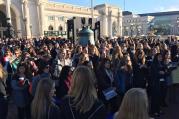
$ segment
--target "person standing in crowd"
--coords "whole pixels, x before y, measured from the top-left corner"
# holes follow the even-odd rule
[[[94,67],[94,72],[96,72],[98,65],[100,57],[99,55],[100,55],[98,50],[96,46],[95,45],[91,45],[89,48],[89,56],[90,62],[91,60]]]
[[[12,94],[13,100],[16,106],[17,106],[18,112],[18,118],[21,119],[30,119],[30,106],[31,98],[29,90],[30,84],[31,74],[30,74],[26,65],[22,63],[21,65],[20,63],[17,69],[17,73],[13,76],[11,84],[12,86]]]
[[[133,74],[134,72],[133,86],[137,88],[144,88],[145,90],[146,86],[147,81],[146,83],[148,71],[146,70],[148,70],[145,59],[145,54],[143,50],[137,50],[135,54],[135,59],[133,63]]]
[[[60,110],[54,103],[53,101],[53,97],[55,93],[55,84],[52,80],[48,78],[45,78],[40,80],[38,86],[37,85],[37,90],[34,98],[32,102],[32,104],[31,115],[32,119],[61,119]],[[63,117],[62,119],[64,119]]]
[[[73,74],[72,79],[72,86],[70,92],[69,90],[69,94],[65,99],[64,97],[63,103],[61,106],[61,117],[64,119],[105,119],[106,117],[106,110],[104,104],[98,100],[97,95],[97,93],[95,87],[95,78],[94,74],[91,70],[91,69],[85,66],[80,66],[78,67],[77,67]]]
[[[20,49],[15,49],[14,54],[15,54],[12,61],[11,62],[11,66],[14,74],[16,72],[18,64],[20,63],[21,59],[21,53]]]
[[[121,66],[117,71],[117,73],[115,77],[116,77],[118,81],[118,85],[119,89],[123,96],[125,93],[125,92],[131,88],[132,88],[133,84],[132,85],[133,81],[133,69],[131,60],[128,54],[124,55],[124,56],[121,61]]]
[[[50,75],[49,69],[50,67],[48,63],[47,65],[47,63],[43,61],[43,63],[41,60],[41,65],[39,67],[38,75],[32,78],[32,96],[35,96],[37,86],[38,86],[39,81],[43,78],[51,78],[51,73]]]
[[[71,66],[72,62],[68,59],[66,59],[66,57],[67,53],[65,49],[60,49],[59,53],[54,61],[53,60],[52,67],[52,74],[54,75],[52,75],[54,79],[58,79],[60,75],[61,69],[62,71],[63,66],[67,66],[65,65]]]
[[[137,88],[133,88],[126,92],[126,93],[123,99],[121,106],[117,112],[114,117],[114,119],[150,119],[148,113],[149,106],[148,101],[147,95],[145,90],[143,89]]]
[[[59,80],[57,81],[56,92],[56,97],[59,99],[61,99],[68,94],[69,89],[70,91],[72,80],[72,67],[68,66],[64,66],[62,69],[61,73],[60,74]]]
[[[115,72],[116,74],[117,69],[120,67],[122,58],[123,58],[123,56],[121,48],[119,45],[116,45],[112,55],[112,63],[113,69]]]
[[[129,56],[130,54],[131,62],[134,63],[135,58],[136,48],[135,43],[131,43],[130,46],[130,48],[128,50]]]
[[[78,65],[77,66],[88,64],[89,60],[89,55],[84,53],[82,53],[79,58]]]
[[[119,90],[118,83],[116,79],[112,70],[112,67],[111,60],[107,58],[106,58],[104,59],[103,59],[100,65],[98,70],[97,71],[97,85],[99,98],[103,100],[106,104],[108,108],[108,110],[114,112],[116,111],[118,107],[117,103],[119,100],[119,99],[118,95],[114,97],[109,100],[105,98],[104,92],[110,89],[112,89],[118,94],[119,94]]]
[[[72,59],[71,50],[70,49],[66,49],[66,58],[65,56],[66,64],[65,65],[73,66],[72,65]]]
[[[79,60],[80,54],[81,56],[83,49],[82,51],[82,46],[80,45],[76,47],[75,52],[73,55],[72,61],[72,65],[73,67],[77,67]]]
[[[152,73],[151,80],[152,80],[150,86],[151,84],[151,113],[153,117],[158,116],[156,117],[160,116],[161,110],[161,104],[160,102],[162,98],[161,98],[163,91],[161,86],[163,86],[165,82],[165,70],[163,62],[163,58],[161,53],[157,53],[154,58],[151,68],[151,75]]]
[[[147,57],[148,56],[150,55],[151,48],[146,40],[144,43],[144,49],[143,50]]]
[[[58,43],[55,43],[55,47],[52,49],[50,53],[52,57],[52,59],[55,59],[57,55],[58,53],[59,55],[59,50],[60,48]]]
[[[12,55],[11,51],[8,49],[6,49],[5,54],[3,58],[2,64],[5,70],[7,71],[8,75],[6,83],[7,85],[7,91],[10,95],[11,91],[11,81],[13,73],[12,66],[11,68]]]
[[[172,64],[171,59],[171,55],[170,50],[165,50],[164,54],[163,55],[163,60],[166,74],[165,77],[165,82],[162,87],[163,89],[162,97],[161,106],[166,107],[168,106],[166,102],[167,91],[168,93],[169,91],[168,95],[169,93],[169,100],[170,100],[172,96],[171,97],[172,91],[173,79],[172,75],[172,71],[177,68],[177,66]]]
[[[0,119],[6,119],[7,118],[8,110],[8,95],[6,89],[7,89],[6,80],[8,75],[6,71],[0,63]]]

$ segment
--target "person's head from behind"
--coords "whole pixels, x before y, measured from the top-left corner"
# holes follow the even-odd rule
[[[48,108],[52,103],[52,97],[54,96],[55,90],[55,84],[51,79],[45,78],[43,79],[41,79],[38,84],[34,99],[33,98],[32,107],[32,119],[47,119],[45,118],[46,116],[47,110],[45,109],[49,109]]]
[[[119,109],[119,110],[116,116],[116,119],[149,119],[148,112],[148,100],[147,95],[145,90],[140,88],[135,88],[128,90],[124,97],[120,108]]]
[[[157,53],[154,57],[153,62],[155,64],[161,63],[163,61],[163,57],[161,53]]]
[[[74,97],[74,104],[76,108],[76,110],[78,110],[83,113],[84,113],[90,110],[92,107],[95,101],[96,99],[97,101],[97,95],[95,87],[95,78],[94,74],[91,69],[85,66],[80,66],[75,69],[75,70],[72,77],[72,86],[70,91],[69,94],[72,97]]]
[[[64,66],[61,71],[60,76],[60,80],[63,81],[67,79],[67,77],[72,75],[72,67],[70,66]]]
[[[21,62],[18,66],[17,69],[17,73],[20,74],[24,74],[26,71],[27,67],[26,63]]]
[[[38,69],[38,74],[44,74],[42,73],[48,74],[49,72],[50,67],[48,63],[47,62],[42,60],[39,65],[38,67],[39,71]]]

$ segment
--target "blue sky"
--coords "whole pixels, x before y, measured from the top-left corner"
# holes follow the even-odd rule
[[[174,11],[178,10],[179,12],[179,0],[125,0],[126,2],[125,6],[125,10],[131,11],[135,13],[142,13],[159,12],[170,11]],[[90,7],[90,1],[92,0],[50,0],[48,1],[63,2],[77,5]],[[124,0],[94,0],[94,5],[106,3],[118,6],[124,9]]]

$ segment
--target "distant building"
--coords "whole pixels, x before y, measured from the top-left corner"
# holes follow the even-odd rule
[[[123,16],[123,35],[126,36],[134,36],[143,35],[147,35],[150,22],[155,18],[152,16],[146,16],[142,17],[138,15],[130,14],[132,15],[127,15]]]
[[[135,14],[128,14],[131,12],[123,12],[123,35],[126,36],[146,35],[150,32],[153,32],[158,35],[179,35],[179,11],[173,11],[169,12],[166,12],[150,13],[134,15]]]

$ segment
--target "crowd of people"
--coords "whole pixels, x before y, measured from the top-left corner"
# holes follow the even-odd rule
[[[166,40],[162,40],[154,38],[121,38],[110,39],[108,38],[102,38],[93,45],[83,46],[79,44],[63,38],[42,38],[29,40],[25,39],[1,39],[0,42],[0,119],[6,119],[8,112],[8,103],[11,99],[16,106],[18,113],[18,119],[105,119],[109,119],[112,115],[114,119],[149,119],[149,117],[158,117],[163,113],[162,109],[167,106],[166,97],[168,92],[172,91],[173,81],[172,72],[178,68],[179,58],[179,41],[174,37],[170,37]]]

